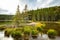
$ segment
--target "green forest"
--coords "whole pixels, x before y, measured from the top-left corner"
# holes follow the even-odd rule
[[[30,20],[32,17],[33,20],[38,21],[59,21],[60,19],[60,6],[55,6],[55,7],[43,8],[35,10],[28,11],[28,14],[30,14]]]
[[[0,15],[0,20],[11,20],[13,16],[14,15]]]

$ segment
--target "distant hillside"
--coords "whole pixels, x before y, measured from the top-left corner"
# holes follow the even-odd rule
[[[60,19],[60,6],[57,6],[53,7],[45,8],[34,10],[32,10],[28,12],[33,18],[34,16],[33,20],[38,21],[36,20],[43,21],[59,21]]]
[[[0,15],[0,20],[12,20],[13,15]]]

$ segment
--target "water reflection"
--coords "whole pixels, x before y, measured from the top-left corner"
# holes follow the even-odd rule
[[[8,37],[4,37],[4,31],[0,31],[0,40],[13,40],[13,39],[10,35],[9,39]]]
[[[37,39],[30,38],[30,40],[60,40],[60,37],[56,37],[56,39],[49,39],[47,35],[46,34],[42,35],[42,38],[40,34],[39,34]],[[0,40],[13,40],[13,39],[10,35],[9,39],[8,37],[4,37],[4,31],[0,31]]]

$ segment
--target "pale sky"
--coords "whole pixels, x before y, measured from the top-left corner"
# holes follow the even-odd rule
[[[28,9],[31,10],[32,9],[43,8],[53,6],[60,6],[60,0],[0,0],[0,14],[15,14],[17,7],[18,4],[20,6],[20,10],[21,12],[24,8],[25,4],[29,5],[28,6]]]

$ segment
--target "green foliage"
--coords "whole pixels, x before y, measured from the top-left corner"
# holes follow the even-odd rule
[[[0,20],[12,20],[13,15],[0,15]]]
[[[57,31],[59,33],[56,35],[60,36],[60,23],[58,21],[57,23],[53,22],[49,23],[48,22],[44,24],[46,24],[46,26],[43,31],[46,35],[48,33],[46,32],[50,29],[53,29]]]
[[[24,34],[29,35],[30,35],[30,31],[28,30],[24,30]]]
[[[52,7],[39,9],[35,10],[28,11],[28,14],[31,14],[32,18],[32,20],[37,21],[56,21],[60,20],[60,13],[59,9],[60,11],[60,6],[55,6],[57,7]]]
[[[14,15],[13,20],[14,26],[15,24],[18,28],[19,27],[21,22],[22,18],[21,14],[19,10],[19,5],[16,12],[16,15]]]
[[[21,31],[22,33],[23,29],[24,28],[15,28],[15,31]]]
[[[22,32],[18,31],[13,31],[11,34],[13,38],[17,38],[22,37]]]
[[[0,25],[0,31],[2,31],[6,29],[6,27],[2,25],[1,27]]]
[[[22,29],[23,28],[12,28],[11,35],[13,38],[17,38],[22,37],[23,34]]]
[[[5,36],[9,37],[11,34],[13,30],[12,28],[9,28],[5,29],[5,33],[4,31]]]
[[[52,36],[56,36],[57,34],[56,30],[50,29],[49,29],[47,33],[47,34]]]
[[[37,27],[37,31],[42,32],[43,30],[43,28],[39,27]]]
[[[36,30],[32,30],[31,33],[33,35],[37,35],[38,33],[38,31]]]
[[[25,34],[29,35],[31,31],[31,28],[29,26],[25,26],[24,29],[24,34]]]

